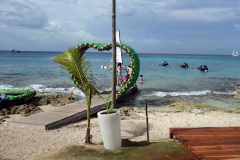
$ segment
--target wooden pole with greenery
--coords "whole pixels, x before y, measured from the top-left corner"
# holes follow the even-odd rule
[[[116,8],[115,0],[112,0],[112,60],[113,64],[112,71],[112,100],[113,108],[116,108],[116,79],[117,81],[116,76],[116,23],[115,6]]]

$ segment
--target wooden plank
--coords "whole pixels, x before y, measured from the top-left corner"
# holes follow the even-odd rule
[[[23,117],[18,119],[14,119],[14,120],[9,122],[9,126],[31,127],[42,128],[47,129],[45,130],[51,129],[70,123],[78,121],[82,119],[86,118],[86,109],[87,109],[85,100],[80,100],[80,101],[62,106],[50,110],[45,112],[41,112],[27,117]],[[103,110],[102,106],[103,106],[104,102],[100,97],[96,96],[94,96],[92,100],[91,108],[90,111],[90,115],[97,113],[99,111]],[[136,88],[131,88],[128,92],[120,96],[118,99],[119,100],[125,96],[131,94],[135,89]],[[105,98],[111,93],[111,89],[110,89],[99,95]],[[121,89],[122,88],[118,86],[117,85],[116,90],[117,91]]]
[[[198,128],[170,128],[170,134],[172,134],[191,151],[197,158],[202,159],[240,159],[240,127],[236,126],[238,127],[210,127],[202,128],[204,127]]]

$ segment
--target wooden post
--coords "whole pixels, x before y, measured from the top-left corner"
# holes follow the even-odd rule
[[[173,139],[173,133],[172,128],[169,128],[169,139]]]
[[[146,116],[147,130],[147,141],[149,141],[149,130],[148,123],[148,119],[147,106],[147,99],[145,99],[145,103],[146,111]]]
[[[115,0],[112,0],[112,103],[114,108],[116,108],[116,79],[117,81],[116,74],[116,17],[115,12],[116,14],[115,8],[116,4],[115,6]]]
[[[169,139],[173,139],[173,133],[169,132]]]

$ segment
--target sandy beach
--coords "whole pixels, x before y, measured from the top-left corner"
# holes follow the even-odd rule
[[[3,119],[0,125],[0,158],[9,159],[21,159],[30,157],[51,151],[59,149],[72,145],[84,145],[84,139],[86,131],[86,120],[81,121],[67,125],[57,129],[45,131],[45,130],[33,128],[11,127],[8,126],[8,122],[16,118],[19,118],[23,116],[22,114],[11,114]],[[198,104],[186,102],[176,102],[165,106],[166,107],[172,108],[173,111],[163,111],[158,108],[148,108],[149,131],[150,141],[168,141],[169,133],[169,128],[174,127],[207,127],[230,126],[240,126],[240,113],[227,113],[219,110],[215,107],[203,104]],[[121,133],[122,139],[128,139],[132,141],[142,141],[147,139],[146,126],[146,119],[145,108],[141,108],[121,107]],[[102,142],[98,120],[95,114],[91,119],[91,125],[92,143],[96,145]],[[44,110],[52,109],[55,107],[50,104],[38,106]],[[5,116],[0,116],[1,119]]]

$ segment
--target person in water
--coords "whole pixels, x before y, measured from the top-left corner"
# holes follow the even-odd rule
[[[121,63],[118,63],[117,70],[117,76],[118,74],[117,83],[119,87],[121,85],[122,87],[122,83],[121,76],[122,76]]]
[[[126,84],[129,78],[129,75],[126,75],[125,80],[125,82]]]
[[[142,84],[144,79],[143,76],[144,75],[140,75],[139,79],[139,83],[141,83]]]
[[[126,72],[127,72],[128,75],[131,75],[132,74],[132,70],[133,70],[130,65],[129,65]]]

